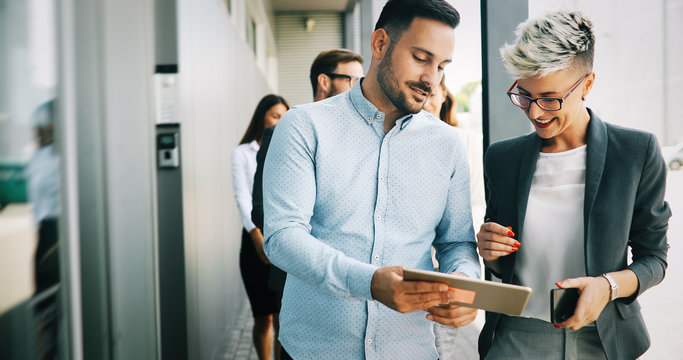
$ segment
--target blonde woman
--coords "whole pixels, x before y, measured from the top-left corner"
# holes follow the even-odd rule
[[[479,350],[483,359],[635,359],[645,352],[650,344],[636,297],[663,279],[667,265],[667,232],[670,209],[664,200],[666,169],[656,138],[652,134],[616,126],[602,120],[583,104],[595,83],[596,76],[593,70],[594,36],[591,21],[579,12],[558,11],[519,25],[516,42],[501,49],[505,64],[516,79],[508,91],[512,103],[523,111],[536,130],[532,133],[493,144],[487,151],[484,168],[488,179],[487,220],[477,235],[479,251],[488,269],[505,282],[526,285],[535,289],[522,317],[489,313],[479,341]],[[577,288],[580,294],[573,317],[555,325],[549,322],[549,291],[554,287]],[[631,265],[627,258],[629,249],[633,255]]]

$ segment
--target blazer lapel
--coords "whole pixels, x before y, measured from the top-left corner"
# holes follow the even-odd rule
[[[589,267],[593,263],[589,257],[587,245],[590,239],[588,231],[590,217],[602,176],[604,167],[608,142],[606,127],[604,123],[589,109],[590,120],[587,131],[587,145],[585,187],[584,210],[584,247],[586,263],[586,272],[590,275]]]
[[[516,227],[512,229],[516,234],[517,239],[521,238],[531,184],[539,155],[541,144],[541,138],[534,132],[528,136],[522,144],[522,150],[520,164],[520,169],[517,184],[517,222]],[[503,266],[507,268],[506,274],[509,274],[507,279],[502,279],[508,283],[519,283],[514,277],[514,269],[516,258],[516,253],[514,253],[504,258]]]

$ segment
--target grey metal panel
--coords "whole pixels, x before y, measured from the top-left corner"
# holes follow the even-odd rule
[[[176,358],[183,359],[188,357],[187,337],[186,304],[185,260],[184,243],[184,226],[182,192],[182,162],[176,168],[161,168],[157,161],[157,189],[158,259],[160,344],[161,358],[166,359]],[[175,134],[177,150],[182,153],[182,141],[179,124],[156,125],[157,143],[159,134]]]
[[[528,7],[527,0],[481,0],[482,20],[482,68],[483,72],[482,87],[484,146],[499,140],[530,132],[532,127],[523,112],[514,107],[506,95],[506,91],[514,80],[504,67],[499,54],[499,48],[506,42],[514,41],[514,31],[517,25],[528,18]]]
[[[311,63],[320,52],[327,49],[343,47],[343,13],[281,13],[276,15],[276,41],[278,52],[279,85],[281,94],[292,105],[312,102],[313,98],[309,77]],[[316,23],[314,29],[310,32],[306,32],[305,24],[306,18],[313,18]]]

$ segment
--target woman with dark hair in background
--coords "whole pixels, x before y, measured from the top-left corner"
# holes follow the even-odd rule
[[[256,170],[256,155],[261,143],[264,129],[276,124],[289,108],[287,101],[280,96],[271,94],[262,98],[255,110],[250,123],[239,145],[232,154],[232,172],[235,197],[240,214],[243,227],[240,257],[240,267],[242,277],[251,306],[254,319],[253,342],[260,359],[270,359],[273,351],[273,341],[275,341],[275,359],[279,358],[280,343],[276,341],[279,327],[280,296],[267,287],[268,276],[271,265],[263,250],[263,238],[262,229],[256,228],[251,219],[252,195],[254,174]]]

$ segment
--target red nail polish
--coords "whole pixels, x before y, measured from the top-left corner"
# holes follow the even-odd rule
[[[518,247],[522,244],[518,241],[515,241],[514,246],[516,247]]]
[[[508,254],[511,254],[513,252],[511,251],[507,251]]]
[[[554,327],[559,329],[560,327],[561,329],[561,326],[556,324],[555,323]]]
[[[517,247],[512,247],[512,251],[514,252],[519,250],[518,249]]]
[[[512,230],[512,227],[511,226],[507,226],[508,229],[511,230]]]
[[[562,282],[556,282],[555,285],[559,287],[563,286],[562,285]]]
[[[510,231],[508,231],[507,236],[511,237],[515,236],[514,232]]]

